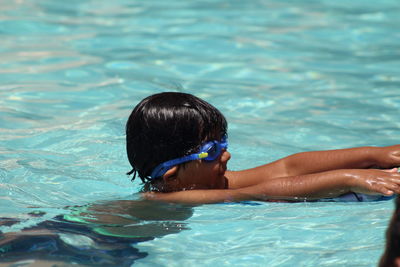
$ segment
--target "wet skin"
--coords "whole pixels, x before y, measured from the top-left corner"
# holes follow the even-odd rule
[[[214,161],[210,162],[199,160],[191,161],[183,165],[174,167],[168,171],[164,176],[164,180],[168,186],[169,191],[177,191],[197,189],[227,189],[229,186],[227,177],[225,176],[227,172],[227,163],[231,157],[231,154],[224,149],[220,156]]]
[[[384,147],[362,147],[346,149],[304,152],[291,155],[276,161],[253,168],[239,171],[226,171],[226,165],[230,158],[229,152],[224,151],[217,160],[210,162],[198,160],[175,166],[166,172],[162,178],[162,189],[160,193],[154,192],[143,193],[143,198],[152,200],[193,204],[198,204],[253,200],[292,200],[297,201],[336,197],[349,192],[389,196],[400,192],[400,176],[397,172],[397,168],[389,169],[400,165],[400,145]]]

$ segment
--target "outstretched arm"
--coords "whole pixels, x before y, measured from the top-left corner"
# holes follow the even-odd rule
[[[286,169],[289,175],[297,175],[339,169],[354,169],[377,168],[386,168],[397,167],[400,163],[400,145],[394,145],[396,146],[380,147],[361,147],[345,149],[323,151],[305,152],[292,155],[283,160]]]
[[[400,193],[400,174],[394,171],[348,169],[346,170],[337,170],[305,175],[270,179],[256,185],[237,189],[213,190],[191,190],[168,193],[157,193],[153,192],[145,193],[144,198],[152,200],[193,204],[198,204],[241,201],[250,200],[297,200],[328,198],[336,197],[345,193],[350,192],[390,195],[394,193]]]
[[[384,147],[362,147],[345,149],[321,151],[313,151],[294,154],[271,163],[250,169],[241,171],[228,173],[227,177],[229,178],[230,188],[239,188],[254,185],[266,180],[280,177],[295,176],[322,172],[341,169],[355,169],[378,168],[390,168],[400,166],[400,145]]]

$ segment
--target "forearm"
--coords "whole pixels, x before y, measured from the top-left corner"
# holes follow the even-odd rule
[[[228,172],[227,176],[229,179],[229,188],[235,189],[255,185],[268,180],[280,177],[296,176],[316,173],[342,169],[366,169],[373,168],[388,169],[400,166],[400,145],[383,147],[362,147],[345,149],[321,151],[316,151],[297,153],[271,163],[242,171]]]
[[[213,190],[190,190],[168,193],[154,193],[152,192],[144,194],[144,198],[153,200],[191,204],[201,204],[227,202],[233,202],[251,200],[261,200],[265,201],[272,200],[300,200],[309,199],[309,200],[322,198],[335,197],[350,191],[351,185],[348,179],[350,179],[343,170],[341,171],[334,171],[308,175],[270,179],[259,184],[237,189]]]
[[[331,198],[336,197],[351,191],[353,177],[346,172],[346,170],[337,170],[333,171],[330,171],[312,174],[277,178],[266,180],[266,181],[254,186],[238,189],[243,195],[251,195],[255,198],[265,200],[275,199],[292,200],[310,200],[324,198]]]
[[[374,160],[374,153],[375,147],[359,147],[357,148],[342,149],[336,150],[318,151],[304,152],[295,154],[282,159],[278,161],[284,168],[287,176],[292,176],[316,173],[321,172],[340,169],[351,169],[368,168],[373,167],[376,163]]]
[[[302,200],[310,200],[324,198],[333,198],[349,192],[368,194],[391,195],[394,193],[400,194],[400,175],[396,168],[392,170],[360,169],[347,169],[327,171],[313,174],[274,178],[265,180],[257,184],[245,187],[228,189],[189,190],[169,193],[158,193],[152,192],[143,194],[146,199],[170,202],[193,204],[198,204],[228,202],[232,202],[248,200],[293,200],[297,201]]]

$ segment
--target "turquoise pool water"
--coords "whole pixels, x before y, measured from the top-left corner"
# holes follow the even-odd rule
[[[368,145],[389,145],[399,143],[400,73],[400,3],[396,0],[388,0],[377,3],[360,1],[233,1],[101,1],[0,0],[0,199],[1,263],[37,259],[96,265],[179,266],[375,266],[383,250],[384,234],[393,206],[391,201],[371,203],[251,203],[207,205],[191,208],[169,205],[151,206],[138,200],[139,182],[131,183],[124,173],[130,169],[125,154],[124,125],[132,107],[146,95],[167,90],[193,93],[216,105],[226,116],[229,122],[230,150],[233,155],[228,167],[234,170],[256,166],[299,151],[329,149]]]

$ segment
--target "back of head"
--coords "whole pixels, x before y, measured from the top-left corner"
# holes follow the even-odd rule
[[[196,152],[203,142],[216,139],[220,139],[227,132],[227,124],[223,115],[213,106],[201,99],[189,94],[174,92],[165,92],[149,96],[142,100],[133,110],[126,124],[126,144],[128,159],[133,168],[133,171],[138,173],[144,183],[150,175],[152,170],[159,164],[168,160],[181,157]]]
[[[388,228],[386,232],[386,246],[385,251],[381,258],[380,262],[379,267],[400,267],[400,196],[396,196],[396,207],[394,211]]]

